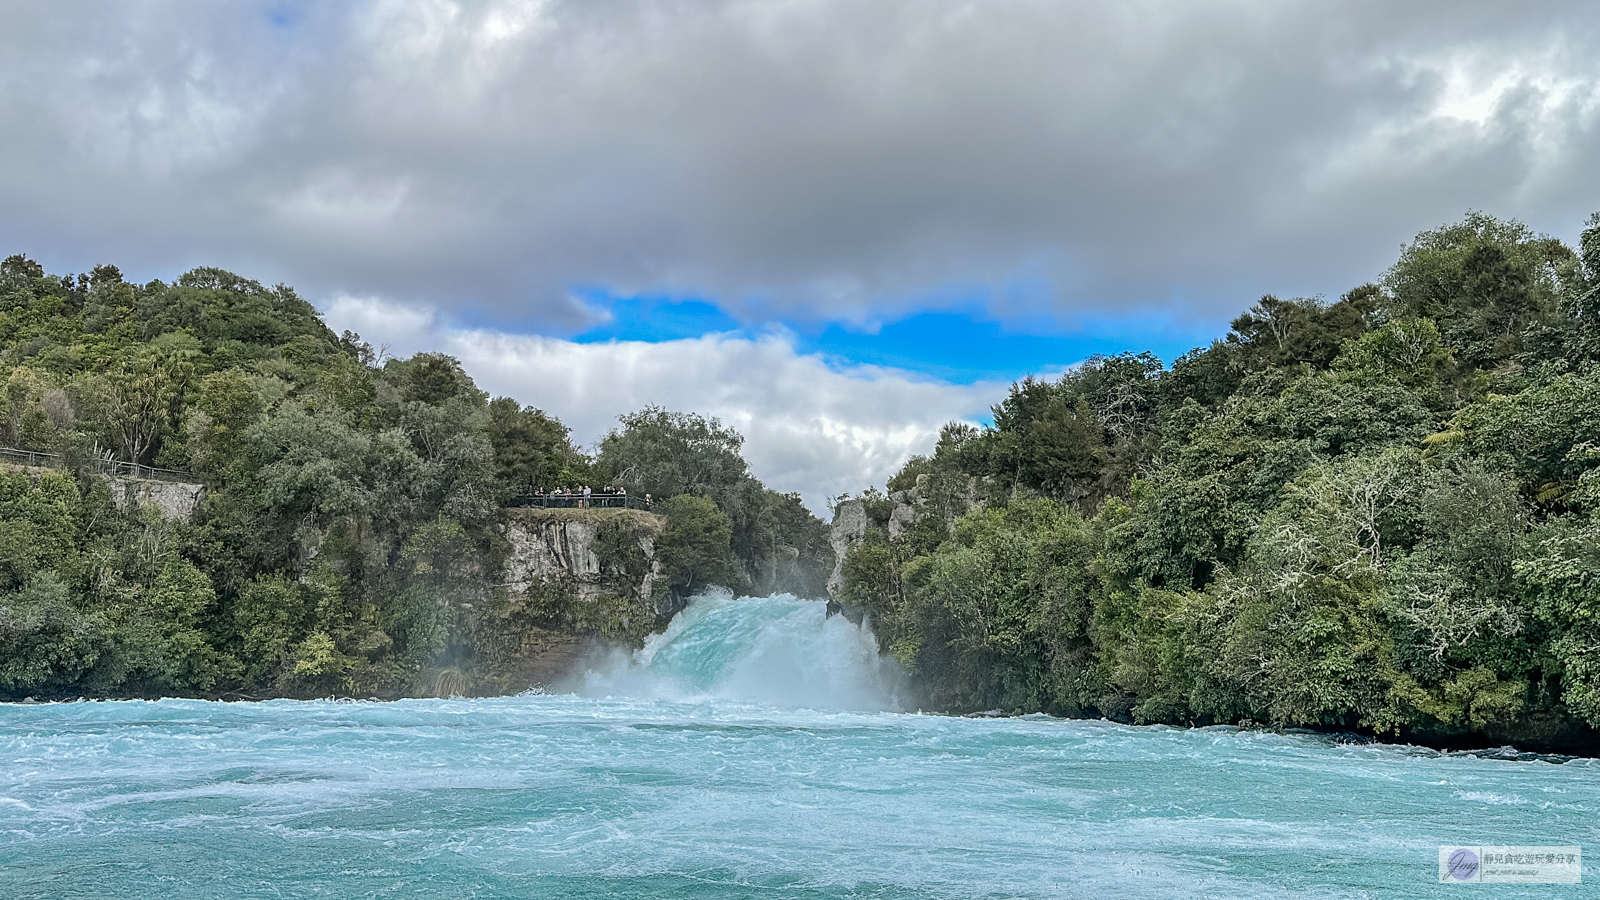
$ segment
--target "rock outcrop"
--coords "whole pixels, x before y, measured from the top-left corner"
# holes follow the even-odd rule
[[[492,600],[479,608],[474,625],[480,646],[491,649],[488,667],[505,690],[518,690],[554,682],[580,660],[586,645],[601,642],[638,644],[679,610],[679,601],[665,588],[655,550],[665,522],[654,514],[632,510],[566,510],[504,509],[500,526],[508,548]]]
[[[830,533],[830,542],[835,553],[835,564],[826,586],[830,598],[837,599],[843,586],[843,569],[849,550],[858,545],[865,539],[868,523],[864,500],[841,500],[834,510],[834,516]]]
[[[504,533],[511,549],[505,564],[503,585],[515,594],[554,580],[571,580],[576,590],[575,600],[587,602],[628,594],[649,600],[660,571],[653,547],[662,527],[659,518],[647,513],[620,510],[552,511],[507,510]],[[606,524],[624,525],[624,540],[632,544],[614,558],[602,560],[601,531]],[[648,566],[639,572],[632,558],[634,549]],[[636,585],[619,584],[618,579],[639,579]]]
[[[871,491],[865,497],[840,501],[835,508],[830,538],[836,557],[833,572],[827,583],[828,596],[837,603],[844,585],[843,570],[848,552],[866,540],[870,530],[875,530],[892,543],[920,524],[936,520],[948,534],[958,518],[985,503],[993,487],[991,480],[957,473],[942,473],[937,475],[919,474],[912,489],[892,492],[886,496]]]
[[[204,496],[204,486],[198,483],[165,481],[111,476],[107,478],[113,501],[120,511],[147,505],[158,509],[164,518],[182,521],[190,521]]]
[[[187,522],[192,520],[205,495],[205,487],[201,483],[137,478],[100,474],[91,477],[103,479],[108,487],[112,502],[120,512],[147,506],[156,508],[164,518]],[[41,477],[46,472],[65,473],[67,469],[0,462],[0,469],[27,474],[36,485]],[[39,456],[55,458],[48,453]]]

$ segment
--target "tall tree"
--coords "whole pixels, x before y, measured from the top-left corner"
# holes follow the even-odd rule
[[[653,406],[619,417],[620,426],[600,441],[597,468],[604,480],[659,498],[688,494],[713,498],[724,503],[732,499],[740,483],[747,478],[747,465],[741,454],[743,437],[716,419]]]

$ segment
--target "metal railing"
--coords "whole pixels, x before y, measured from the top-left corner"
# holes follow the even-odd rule
[[[621,508],[650,511],[651,503],[643,498],[632,495],[593,493],[587,498],[576,492],[570,495],[551,492],[526,494],[511,499],[504,504],[509,507],[554,509],[605,508],[617,509]]]
[[[178,470],[146,466],[140,464],[96,458],[86,461],[86,469],[109,476],[176,482],[190,482],[194,479],[191,473]],[[16,463],[30,467],[64,469],[69,466],[60,454],[39,451],[0,447],[0,461]]]

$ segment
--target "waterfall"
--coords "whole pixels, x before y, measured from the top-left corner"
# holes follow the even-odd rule
[[[689,702],[716,700],[823,710],[895,711],[902,676],[895,662],[880,656],[868,624],[852,624],[842,616],[827,617],[825,602],[802,600],[787,594],[736,599],[724,591],[695,597],[662,633],[652,636],[643,648],[631,653],[617,651],[584,672],[575,692],[592,697],[620,697]]]

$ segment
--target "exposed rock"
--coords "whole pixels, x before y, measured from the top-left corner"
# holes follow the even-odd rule
[[[886,528],[890,541],[895,540],[912,527],[917,517],[916,510],[909,502],[903,502],[904,492],[896,492],[897,495],[901,495],[902,502],[898,502],[891,512]]]
[[[654,514],[632,510],[565,510],[505,509],[501,523],[508,548],[495,597],[474,609],[474,628],[480,631],[479,644],[490,649],[489,669],[501,690],[516,691],[556,681],[582,658],[584,648],[594,642],[636,645],[680,610],[682,601],[665,590],[655,548],[665,522]]]
[[[887,497],[874,500],[870,514],[867,501],[862,499],[845,500],[836,505],[830,538],[836,557],[833,572],[826,583],[829,597],[837,601],[843,586],[843,567],[847,552],[865,540],[869,528],[880,528],[890,541],[898,540],[913,529],[917,523],[931,518],[941,521],[946,531],[953,529],[957,519],[985,503],[993,488],[992,479],[975,477],[953,472],[938,475],[918,474],[913,489],[892,491]]]
[[[626,583],[638,579],[631,593],[640,599],[651,599],[660,568],[655,558],[655,541],[664,526],[660,518],[650,513],[630,510],[530,510],[506,510],[505,535],[510,548],[501,582],[513,595],[525,593],[532,587],[558,579],[572,579],[578,591],[576,599],[589,602],[605,597],[623,596],[617,575]],[[599,551],[600,528],[608,522],[622,528],[638,553],[603,561]]]
[[[119,476],[96,475],[105,479],[110,489],[111,499],[118,509],[124,511],[142,506],[156,507],[165,518],[190,522],[204,497],[205,487],[200,483],[141,479]],[[0,469],[27,474],[36,486],[43,474],[53,472],[59,474],[66,470],[0,462]]]
[[[638,545],[650,565],[643,575],[639,586],[639,596],[647,600],[656,600],[658,607],[664,603],[671,603],[671,597],[656,598],[656,586],[660,577],[660,565],[655,556],[655,537],[663,525],[658,517],[655,526],[658,532],[647,532],[638,536]],[[664,612],[659,607],[656,615],[670,617],[674,612]],[[663,596],[667,593],[662,591]]]
[[[158,509],[163,517],[183,521],[191,520],[204,495],[204,486],[196,483],[138,479],[116,476],[107,477],[113,501],[120,511],[147,505]]]
[[[862,542],[865,538],[868,520],[864,502],[858,499],[841,501],[835,509],[830,535],[830,541],[835,553],[834,569],[827,582],[827,590],[830,596],[836,599],[843,586],[843,567],[848,551]]]
[[[580,635],[535,628],[521,631],[515,669],[510,673],[514,684],[527,687],[550,685],[572,670],[582,657],[586,642]]]

